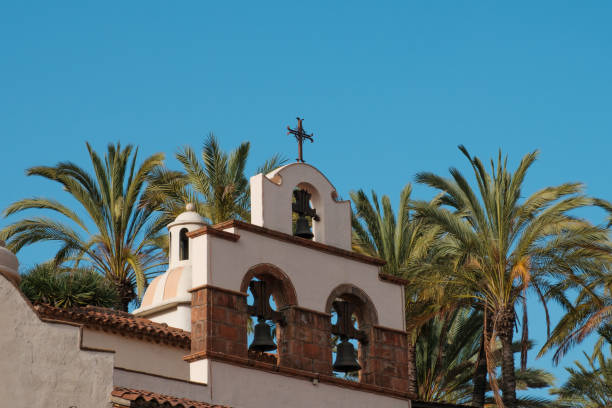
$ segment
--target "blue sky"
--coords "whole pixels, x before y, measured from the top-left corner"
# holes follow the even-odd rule
[[[113,141],[138,145],[142,156],[164,151],[170,167],[178,168],[173,155],[184,144],[199,149],[206,134],[213,131],[227,150],[246,140],[252,141],[250,172],[276,151],[294,160],[297,146],[285,129],[299,115],[305,118],[304,127],[315,134],[315,143],[305,145],[305,159],[325,172],[345,198],[351,190],[362,188],[391,196],[396,202],[401,188],[421,170],[445,174],[451,165],[468,172],[467,163],[455,146],[462,144],[484,160],[496,155],[501,147],[514,164],[526,153],[537,148],[542,152],[526,181],[525,195],[542,187],[568,181],[583,181],[590,195],[611,199],[609,158],[612,145],[612,28],[609,23],[612,3],[602,1],[584,2],[382,2],[310,3],[270,2],[180,2],[138,1],[118,3],[34,2],[0,3],[0,118],[1,208],[20,198],[36,195],[66,199],[54,184],[24,176],[25,167],[69,160],[87,166],[85,140],[100,150]],[[24,250],[19,255],[24,267],[48,258],[53,247],[41,244]],[[545,335],[542,315],[534,308],[530,323],[533,335],[540,345]],[[558,378],[565,378],[564,369],[551,367],[549,356],[532,363],[552,370]],[[413,197],[428,200],[433,192],[416,185]],[[603,222],[604,213],[594,210],[584,214],[596,222]],[[561,365],[569,365],[588,344],[578,347]],[[14,220],[0,219],[0,227]]]

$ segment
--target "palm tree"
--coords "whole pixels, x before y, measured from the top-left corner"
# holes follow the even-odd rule
[[[116,289],[106,278],[92,269],[83,268],[73,269],[58,267],[52,262],[48,262],[34,266],[21,276],[20,289],[32,303],[45,303],[58,307],[67,308],[90,305],[113,308],[118,305],[119,299]]]
[[[418,210],[422,216],[445,231],[449,244],[445,251],[454,252],[457,263],[451,274],[440,279],[445,285],[454,285],[461,288],[462,300],[469,299],[484,311],[485,353],[489,378],[497,405],[512,408],[517,407],[515,369],[512,349],[514,330],[522,319],[523,354],[521,358],[521,369],[526,368],[527,312],[525,296],[528,289],[534,290],[545,307],[547,290],[553,283],[569,276],[606,270],[611,260],[612,246],[608,238],[607,231],[571,214],[573,210],[593,205],[594,201],[581,193],[582,185],[573,183],[544,188],[521,202],[521,188],[527,172],[538,156],[536,151],[524,156],[515,172],[509,171],[500,151],[496,164],[491,160],[491,174],[487,173],[480,159],[471,156],[464,147],[458,147],[468,159],[474,171],[479,194],[475,193],[466,179],[457,169],[451,168],[451,180],[429,173],[418,173],[417,181],[438,189],[443,193],[441,203],[451,208],[420,205]],[[499,394],[492,351],[498,338],[502,347],[501,381],[502,399]],[[515,308],[519,305],[523,306],[522,318],[517,321]]]
[[[465,404],[470,403],[474,406],[472,397],[473,385],[472,370],[478,357],[481,342],[482,326],[482,312],[467,308],[461,308],[451,312],[438,315],[426,323],[420,330],[417,345],[417,370],[419,378],[418,400]],[[529,369],[516,371],[517,389],[524,390],[548,387],[554,383],[554,377],[549,373],[539,369],[527,368]],[[549,406],[550,401],[529,397],[519,398],[519,406],[533,408]],[[501,364],[501,354],[500,345],[496,344],[493,355],[496,368]],[[512,349],[515,354],[521,352],[521,345],[515,342]],[[494,402],[483,398],[483,403],[494,404]],[[490,388],[485,379],[485,391]],[[528,348],[533,346],[529,341]]]
[[[553,359],[556,364],[564,354],[574,345],[584,340],[587,336],[595,331],[610,330],[612,323],[612,275],[609,270],[595,270],[579,276],[574,276],[551,289],[558,293],[564,289],[575,289],[578,293],[573,303],[563,299],[558,300],[565,309],[566,313],[558,323],[539,353],[540,356],[549,350],[555,348]],[[597,198],[594,203],[608,212],[608,229],[612,224],[612,203]]]
[[[35,197],[17,201],[4,210],[5,217],[30,209],[45,209],[61,216],[64,220],[60,221],[45,217],[26,218],[10,224],[0,232],[0,237],[8,241],[8,247],[15,252],[28,245],[39,242],[50,241],[58,242],[60,246],[54,258],[55,265],[71,264],[75,267],[85,264],[103,275],[115,285],[119,294],[121,308],[127,311],[130,302],[143,293],[148,276],[160,272],[167,261],[159,247],[161,225],[153,223],[153,210],[141,205],[140,199],[148,177],[162,165],[164,157],[161,153],[146,158],[140,166],[136,167],[137,153],[130,144],[122,149],[120,145],[109,144],[103,161],[87,142],[88,153],[94,170],[93,176],[84,169],[71,162],[61,162],[54,166],[39,166],[28,169],[26,175],[37,175],[59,183],[80,205],[82,216],[55,199]]]
[[[612,359],[605,356],[601,349],[596,351],[590,356],[584,353],[587,360],[588,367],[575,360],[575,368],[565,368],[570,375],[569,379],[560,387],[551,391],[551,395],[556,395],[557,399],[554,405],[560,408],[607,408],[612,406]]]
[[[355,211],[352,218],[353,234],[353,249],[358,252],[378,257],[386,261],[386,265],[382,269],[383,273],[410,278],[411,265],[418,265],[430,255],[430,250],[437,236],[437,229],[428,225],[422,220],[413,219],[410,207],[412,187],[409,183],[404,188],[400,195],[397,218],[394,213],[389,197],[382,196],[382,210],[379,203],[377,194],[372,191],[372,203],[362,190],[349,193],[355,206]],[[409,375],[410,387],[408,391],[416,393],[418,388],[415,362],[416,356],[416,339],[419,326],[431,318],[437,310],[437,302],[431,300],[437,297],[440,300],[439,287],[424,287],[419,285],[416,279],[413,285],[407,285],[405,291],[407,300],[406,321],[412,332],[412,337],[409,342],[409,352],[412,357]]]
[[[166,225],[184,210],[185,203],[193,203],[196,211],[206,218],[212,225],[230,219],[248,219],[250,211],[250,194],[249,181],[244,174],[250,148],[250,142],[244,142],[229,154],[221,149],[215,136],[211,133],[205,140],[201,156],[202,164],[191,147],[185,147],[175,155],[182,165],[184,172],[172,171],[165,168],[157,168],[150,177],[150,183],[145,196],[145,200],[151,208],[159,209],[163,215],[158,221],[161,225]],[[273,156],[257,169],[257,173],[267,173],[283,164],[286,160],[277,154]]]
[[[482,318],[479,313],[473,312],[466,308],[462,308],[435,317],[421,327],[416,345],[416,362],[418,378],[418,399],[425,401],[434,401],[463,404],[469,402],[472,388],[470,381],[472,377],[472,369],[478,353]]]

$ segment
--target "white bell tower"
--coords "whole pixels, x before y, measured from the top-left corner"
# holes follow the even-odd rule
[[[194,211],[194,205],[190,203],[186,205],[186,211],[180,214],[173,222],[168,225],[169,251],[169,264],[166,272],[158,276],[149,284],[142,301],[141,307],[134,311],[135,315],[146,317],[156,322],[166,323],[170,326],[189,331],[191,330],[191,318],[190,311],[191,295],[188,291],[192,288],[192,265],[193,251],[190,247],[190,241],[187,234],[206,225],[204,218]]]

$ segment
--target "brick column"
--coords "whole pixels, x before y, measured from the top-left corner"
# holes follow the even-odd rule
[[[329,314],[293,306],[283,309],[287,324],[279,329],[278,360],[280,366],[303,370],[328,375],[332,375],[331,330],[331,318]]]
[[[191,353],[214,352],[245,358],[247,357],[247,311],[246,294],[216,287],[206,285],[192,290],[191,319]]]
[[[407,345],[407,333],[392,329],[374,326],[368,330],[369,343],[361,348],[364,366],[360,373],[360,381],[364,383],[392,389],[401,392],[408,392],[409,387],[408,376],[409,355]]]

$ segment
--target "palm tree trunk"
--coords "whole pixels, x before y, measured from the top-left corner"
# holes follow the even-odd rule
[[[119,296],[119,306],[122,311],[129,312],[129,306],[130,302],[136,298],[136,294],[133,285],[129,282],[121,282],[116,285]]]
[[[514,354],[512,348],[514,326],[515,316],[513,308],[508,308],[502,313],[500,325],[499,336],[502,347],[502,379],[501,383],[502,395],[502,399],[506,408],[516,408],[516,382],[515,375]]]
[[[484,407],[485,400],[487,371],[485,349],[485,331],[483,330],[476,364],[473,376],[472,406],[477,407]]]
[[[416,366],[416,341],[413,341],[409,335],[408,342],[408,392],[418,395],[417,371]]]

